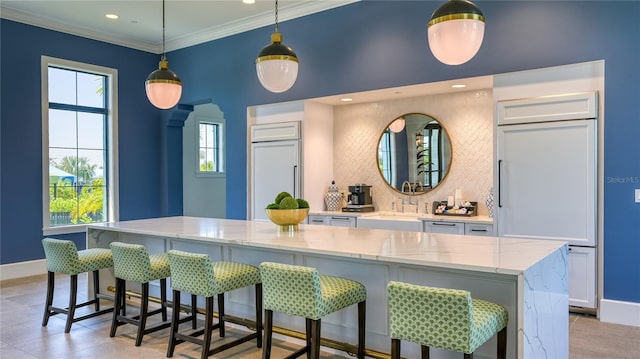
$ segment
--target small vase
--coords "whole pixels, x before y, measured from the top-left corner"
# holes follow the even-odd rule
[[[325,196],[325,202],[327,211],[335,211],[339,210],[339,208],[342,202],[342,196],[339,192],[338,188],[335,184],[335,181],[332,181],[328,191]]]
[[[492,218],[494,217],[494,199],[493,188],[490,188],[487,196],[485,201],[487,206],[488,212],[489,217]]]

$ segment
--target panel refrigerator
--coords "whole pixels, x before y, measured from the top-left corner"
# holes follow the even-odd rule
[[[257,220],[269,220],[264,209],[268,204],[273,203],[277,194],[284,191],[288,192],[295,197],[301,197],[301,164],[299,130],[299,124],[295,122],[287,122],[252,126],[251,161],[251,175],[250,186],[251,190],[250,219]]]
[[[522,237],[538,239],[567,241],[569,245],[569,305],[590,308],[596,308],[597,198],[597,144],[596,93],[500,102],[498,106],[497,150],[497,219],[498,235],[502,237]]]

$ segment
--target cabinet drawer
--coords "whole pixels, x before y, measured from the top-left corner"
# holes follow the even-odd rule
[[[475,224],[465,223],[465,235],[486,236],[494,236],[493,231],[493,225],[489,224]]]
[[[464,223],[451,222],[429,221],[424,221],[424,232],[433,233],[459,234],[464,234],[465,230]]]
[[[342,216],[329,216],[328,219],[328,224],[332,226],[345,227],[356,227],[356,218],[354,217]]]
[[[310,215],[309,214],[307,223],[310,224],[322,225],[327,224],[326,218],[328,218],[326,216],[318,215]]]

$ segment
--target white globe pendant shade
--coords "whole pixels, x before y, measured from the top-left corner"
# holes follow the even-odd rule
[[[292,49],[282,43],[282,36],[278,31],[271,36],[271,44],[263,48],[256,59],[256,70],[258,78],[263,87],[268,90],[275,93],[280,93],[286,91],[291,88],[297,79],[298,71],[298,58]]]
[[[391,123],[389,126],[390,131],[397,133],[401,132],[404,128],[405,126],[405,122],[404,118],[400,117]]]
[[[146,93],[149,100],[155,107],[162,109],[168,109],[174,107],[180,99],[182,91],[182,83],[175,73],[168,69],[168,62],[163,58],[159,64],[159,69],[154,71],[150,74],[145,82]]]
[[[430,49],[436,58],[443,63],[450,65],[459,65],[465,63],[475,56],[481,46],[484,37],[485,21],[483,14],[472,2],[465,0],[449,0],[434,12],[428,24],[428,41]]]

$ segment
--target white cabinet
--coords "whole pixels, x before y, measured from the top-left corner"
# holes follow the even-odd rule
[[[596,290],[596,249],[591,247],[584,247],[570,246],[568,258],[569,276],[569,305],[588,308],[596,308],[596,300],[595,296]]]
[[[405,219],[399,218],[397,219],[381,218],[363,216],[358,219],[358,228],[362,228],[381,229],[402,231],[421,232],[422,230],[422,224],[420,220],[416,219]]]
[[[285,124],[269,125],[258,125],[251,128],[252,135],[258,135],[251,139],[256,142],[251,143],[251,204],[251,219],[268,220],[264,208],[269,204],[273,202],[277,194],[283,191],[287,191],[295,197],[300,197],[301,180],[300,175],[300,153],[299,124],[295,122]],[[264,137],[269,138],[268,142],[258,142]]]
[[[486,236],[494,236],[493,229],[493,225],[491,224],[483,224],[469,223],[465,223],[465,235]]]
[[[348,227],[355,228],[357,225],[357,220],[355,216],[339,215],[320,215],[314,214],[308,216],[307,224],[326,225],[341,227]]]
[[[307,199],[312,211],[324,211],[324,194],[333,177],[333,106],[305,101],[293,101],[281,103],[253,106],[247,108],[248,152],[247,162],[250,164],[247,173],[247,219],[267,219],[263,208],[272,201],[280,191],[287,191],[296,197]]]
[[[424,225],[423,232],[434,233],[459,234],[465,234],[465,224],[458,222],[433,221],[432,221],[424,221]]]

